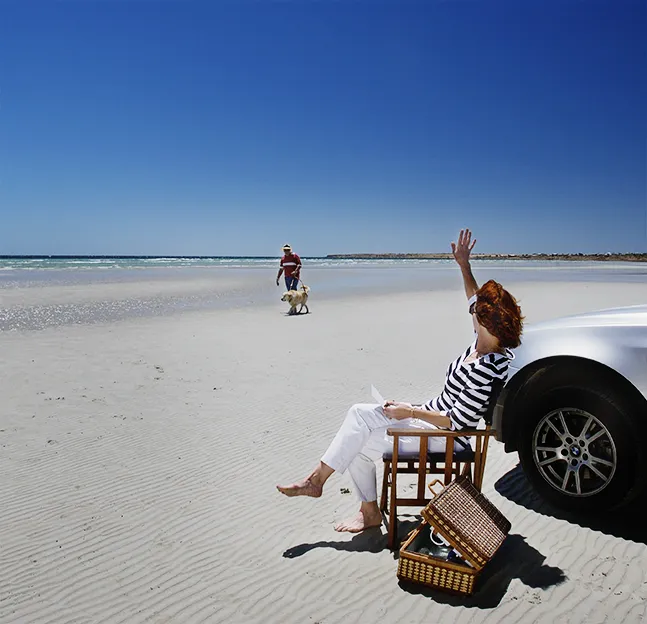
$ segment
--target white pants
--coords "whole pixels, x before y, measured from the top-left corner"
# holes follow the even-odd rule
[[[419,429],[434,429],[434,425],[418,419],[409,418],[401,420],[390,419],[384,413],[382,406],[378,404],[355,404],[349,410],[338,432],[320,461],[342,474],[347,468],[361,502],[371,502],[377,500],[376,468],[375,461],[380,460],[383,453],[393,449],[393,437],[386,434],[387,428],[392,427]],[[419,437],[399,437],[399,452],[419,451]],[[434,452],[445,451],[446,441],[445,437],[429,437],[429,450]]]

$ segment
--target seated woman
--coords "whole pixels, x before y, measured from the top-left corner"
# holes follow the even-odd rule
[[[393,439],[385,431],[396,424],[400,427],[452,429],[475,428],[486,411],[494,380],[506,380],[509,360],[514,356],[508,349],[519,346],[523,320],[520,309],[515,299],[498,283],[491,280],[479,288],[472,274],[469,258],[476,241],[472,241],[470,230],[461,230],[457,244],[451,243],[453,255],[461,270],[477,339],[447,368],[444,388],[441,394],[422,406],[402,402],[386,401],[384,405],[358,404],[352,406],[338,432],[316,468],[307,478],[291,485],[277,487],[280,492],[288,496],[321,497],[324,482],[335,472],[344,473],[347,469],[361,501],[359,513],[354,517],[335,526],[336,531],[358,532],[370,527],[379,526],[382,520],[377,502],[376,461],[387,451],[392,449]],[[419,437],[401,437],[399,451],[418,451]],[[429,437],[429,450],[434,451],[445,451],[446,437]],[[470,444],[465,438],[456,438],[456,444]]]

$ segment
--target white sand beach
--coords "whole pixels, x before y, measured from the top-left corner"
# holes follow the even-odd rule
[[[0,333],[2,348],[0,438],[0,623],[284,623],[551,622],[572,623],[643,622],[647,617],[647,531],[626,515],[606,522],[574,520],[546,507],[531,491],[517,465],[518,458],[493,441],[482,490],[512,522],[511,535],[483,575],[472,598],[459,598],[398,583],[396,556],[387,549],[384,527],[354,536],[333,531],[333,523],[356,511],[357,504],[346,477],[334,475],[320,500],[283,498],[274,485],[301,478],[316,464],[352,402],[370,402],[370,383],[392,399],[425,400],[441,389],[445,367],[473,338],[458,273],[455,290],[319,298],[313,288],[308,316],[288,317],[278,294],[271,303],[84,324],[72,324]],[[570,313],[647,301],[646,283],[528,282],[511,285],[529,323]],[[114,285],[106,293],[36,289],[9,292],[11,307],[51,299],[52,304],[132,296],[133,285]],[[414,516],[402,515],[401,532],[413,527]]]

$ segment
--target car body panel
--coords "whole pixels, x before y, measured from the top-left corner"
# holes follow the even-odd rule
[[[615,371],[635,387],[647,399],[647,304],[602,310],[545,321],[528,327],[524,332],[522,345],[514,350],[514,358],[510,364],[507,383],[498,400],[494,415],[494,425],[497,432],[497,439],[504,441],[503,414],[511,380],[524,371],[534,367],[543,360],[565,358],[578,358],[601,364]]]

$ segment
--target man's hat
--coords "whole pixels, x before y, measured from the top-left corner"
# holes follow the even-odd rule
[[[282,249],[285,251],[291,251],[291,246],[287,243],[283,245]]]

